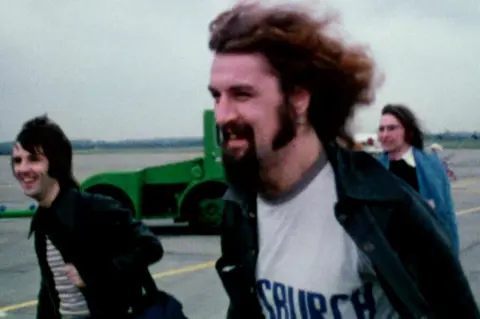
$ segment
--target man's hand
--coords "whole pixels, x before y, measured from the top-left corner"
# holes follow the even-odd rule
[[[76,287],[82,288],[85,287],[85,283],[83,281],[74,265],[70,263],[69,263],[65,265],[65,272],[66,274]]]

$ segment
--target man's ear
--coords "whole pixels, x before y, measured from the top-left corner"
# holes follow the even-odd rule
[[[305,123],[307,119],[307,113],[308,107],[310,103],[311,95],[309,91],[300,87],[296,87],[293,91],[290,96],[290,102],[294,112],[295,117],[299,123]]]

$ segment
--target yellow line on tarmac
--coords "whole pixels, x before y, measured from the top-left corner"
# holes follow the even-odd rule
[[[3,312],[7,313],[5,312],[13,311],[19,309],[30,307],[37,305],[37,301],[35,300],[31,300],[33,301],[29,301],[21,303],[8,306],[1,308],[0,309],[0,313]]]
[[[191,272],[213,267],[215,265],[215,261],[210,261],[208,262],[201,263],[179,268],[170,270],[153,274],[151,275],[156,279]],[[28,301],[3,307],[0,307],[0,314],[9,312],[25,308],[32,307],[37,305],[37,300]]]
[[[471,213],[480,212],[480,206],[476,206],[478,207],[475,207],[459,211],[457,211],[456,215],[458,216]]]
[[[208,261],[210,262],[206,262],[189,266],[183,267],[184,268],[173,269],[168,271],[157,273],[152,275],[154,279],[162,278],[164,277],[177,275],[189,272],[197,271],[202,269],[209,268],[213,267],[215,265],[215,261]]]

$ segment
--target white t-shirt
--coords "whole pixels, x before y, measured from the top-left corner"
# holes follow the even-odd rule
[[[362,319],[392,319],[400,318],[389,302],[378,282],[366,256],[361,252],[336,219],[334,213],[334,208],[337,198],[333,171],[329,163],[319,160],[291,191],[274,201],[266,201],[259,196],[258,201],[259,253],[256,272],[258,296],[266,318],[298,319],[303,318]]]

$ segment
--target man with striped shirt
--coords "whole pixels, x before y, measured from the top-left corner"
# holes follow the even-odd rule
[[[37,319],[65,319],[127,318],[131,309],[141,299],[149,265],[160,260],[163,254],[163,248],[155,235],[151,233],[145,225],[133,219],[131,211],[112,198],[80,191],[79,186],[72,173],[72,144],[58,125],[45,116],[40,116],[32,119],[25,123],[17,137],[12,151],[11,162],[13,173],[20,184],[25,194],[38,202],[38,208],[32,220],[29,236],[34,234],[36,251],[41,275],[41,283],[38,298]]]

